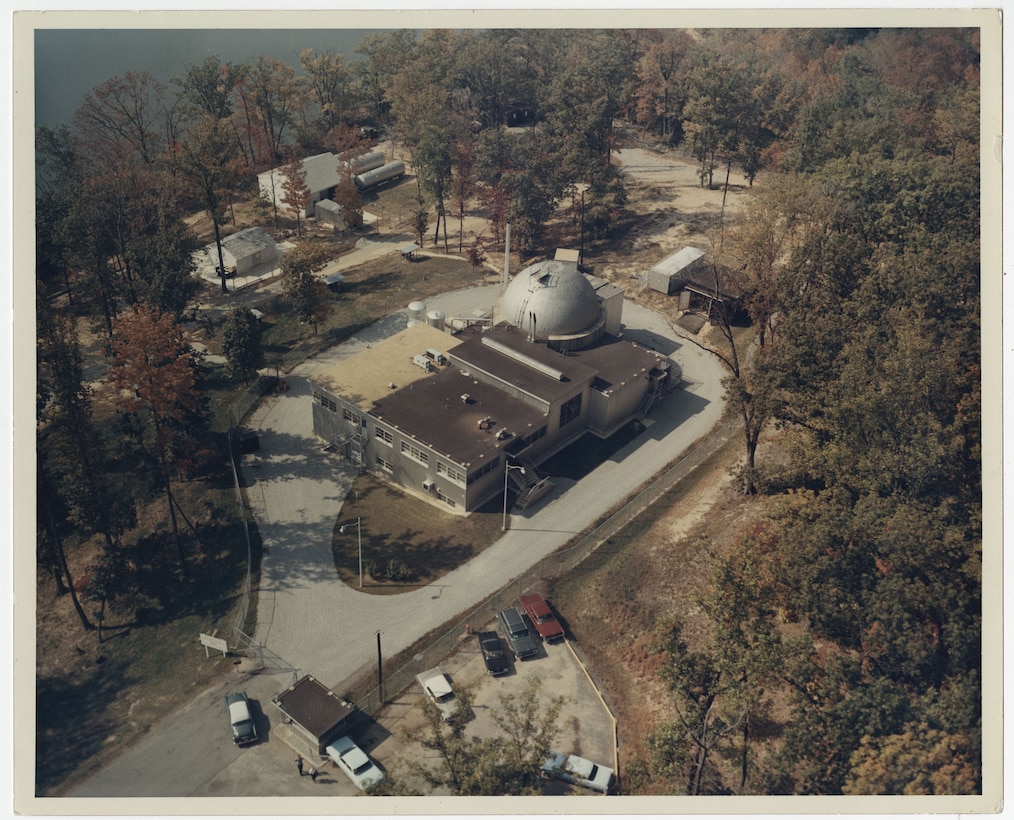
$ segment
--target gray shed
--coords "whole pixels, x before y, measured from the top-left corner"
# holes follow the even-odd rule
[[[347,224],[343,216],[341,206],[330,199],[324,199],[317,202],[314,207],[315,216],[321,224],[328,224],[338,230],[346,230]]]
[[[277,259],[280,253],[274,240],[260,228],[249,228],[232,235],[222,241],[223,259],[226,269],[242,276],[259,266]]]
[[[647,285],[656,291],[668,295],[683,289],[683,284],[689,280],[704,264],[705,252],[688,246],[664,259],[647,272]]]

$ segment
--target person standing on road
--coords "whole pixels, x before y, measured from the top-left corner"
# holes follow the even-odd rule
[[[319,773],[315,767],[311,766],[309,773],[312,781],[315,782]]]
[[[304,772],[303,771],[303,760],[301,756],[297,756],[296,760],[297,768],[299,775],[303,776]]]

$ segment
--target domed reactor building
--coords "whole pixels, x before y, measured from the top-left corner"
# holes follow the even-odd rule
[[[554,260],[535,263],[518,274],[504,290],[495,316],[489,321],[448,321],[435,311],[422,320],[425,306],[415,302],[410,308],[417,317],[406,329],[312,377],[313,431],[334,451],[407,490],[454,512],[468,513],[503,493],[508,482],[519,509],[533,503],[553,488],[552,477],[541,473],[540,464],[587,433],[606,439],[632,421],[646,417],[654,403],[681,382],[681,369],[672,359],[622,338],[623,291],[611,283],[582,274],[575,261]]]

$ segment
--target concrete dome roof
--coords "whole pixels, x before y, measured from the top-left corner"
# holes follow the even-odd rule
[[[600,317],[601,310],[598,298],[593,287],[586,277],[578,271],[576,263],[553,260],[536,263],[519,273],[508,286],[501,302],[500,312],[503,319],[520,329],[530,333],[534,314],[534,328],[536,337],[567,336],[581,333],[596,323]]]

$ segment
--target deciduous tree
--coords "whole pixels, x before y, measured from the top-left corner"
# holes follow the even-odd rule
[[[146,418],[151,434],[151,443],[165,492],[173,539],[177,547],[181,568],[187,572],[186,557],[177,521],[178,504],[172,489],[170,466],[176,455],[177,437],[197,424],[204,410],[204,399],[198,388],[192,352],[181,327],[170,314],[161,314],[143,306],[119,319],[111,346],[112,364],[109,374],[111,384],[120,391],[117,404],[125,411]]]
[[[287,253],[283,257],[281,266],[283,291],[295,310],[300,321],[311,324],[315,335],[320,324],[325,321],[331,310],[330,293],[318,275],[331,259],[331,250],[325,246],[308,243],[303,243]]]

